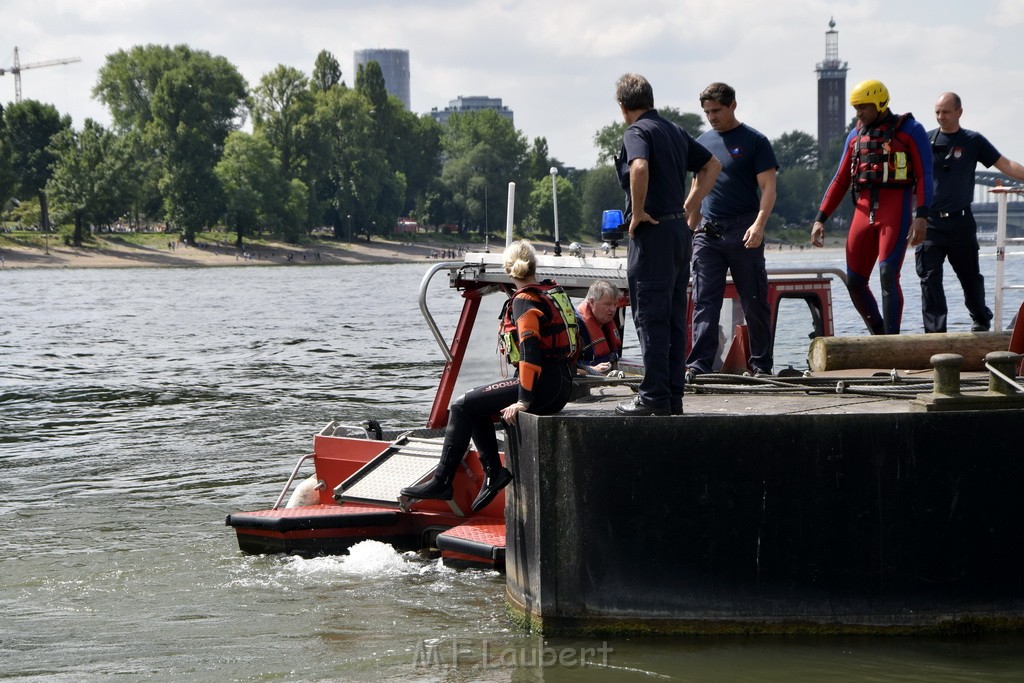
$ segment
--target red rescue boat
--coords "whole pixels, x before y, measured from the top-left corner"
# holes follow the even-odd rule
[[[439,552],[445,562],[486,566],[503,570],[505,555],[504,491],[477,514],[469,510],[485,476],[476,456],[466,458],[453,483],[453,501],[407,500],[398,492],[429,477],[439,460],[449,406],[484,297],[494,295],[504,298],[512,293],[512,284],[502,270],[501,253],[467,253],[463,261],[434,264],[425,275],[419,291],[421,311],[446,361],[425,427],[393,433],[372,420],[353,427],[332,422],[314,436],[313,453],[301,457],[275,503],[270,509],[229,514],[225,523],[235,529],[241,551],[252,553],[293,553],[307,555],[340,553],[361,540],[384,541],[399,549]],[[782,299],[802,299],[809,307],[810,336],[830,336],[834,334],[830,275],[844,277],[843,273],[829,268],[809,271],[769,270],[769,293],[774,331]],[[579,303],[594,280],[604,279],[626,292],[626,259],[587,252],[574,243],[565,255],[538,255],[538,277],[554,279]],[[450,287],[462,294],[462,311],[452,339],[445,340],[428,308],[428,285],[441,272],[447,273]],[[722,372],[746,371],[745,326],[740,322],[721,350]],[[494,321],[486,315],[477,334],[494,336]],[[293,487],[301,469],[312,459],[314,474]],[[604,378],[579,377],[580,395]],[[736,293],[730,282],[725,295],[734,300]],[[620,309],[619,326],[625,322],[625,309]],[[623,364],[642,372],[639,363]],[[505,435],[499,430],[499,444]]]

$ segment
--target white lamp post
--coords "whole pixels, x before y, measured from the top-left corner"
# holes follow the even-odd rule
[[[561,251],[559,239],[558,211],[557,202],[557,185],[556,180],[558,173],[558,169],[552,165],[549,172],[551,176],[552,183],[554,218],[554,256],[561,256]]]

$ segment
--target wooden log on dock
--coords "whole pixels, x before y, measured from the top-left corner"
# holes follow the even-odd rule
[[[922,370],[931,368],[930,359],[932,355],[942,353],[960,354],[964,359],[963,371],[978,371],[984,369],[984,357],[988,352],[1008,350],[1012,331],[997,332],[884,335],[844,337],[818,337],[811,341],[808,358],[809,367],[812,372],[853,369],[881,369]]]

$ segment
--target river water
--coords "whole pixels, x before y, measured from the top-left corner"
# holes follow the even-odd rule
[[[423,426],[440,370],[440,353],[422,323],[415,297],[425,264],[272,268],[77,270],[0,270],[0,679],[22,681],[434,681],[641,681],[1020,681],[1024,675],[1024,640],[1015,636],[960,640],[827,638],[612,638],[605,640],[543,639],[519,632],[504,616],[503,576],[493,571],[454,569],[368,541],[344,556],[312,559],[242,555],[223,520],[226,513],[270,507],[297,457],[311,448],[312,434],[335,417],[351,423],[373,416],[392,428]],[[769,265],[842,266],[842,254],[806,251],[772,252]],[[806,330],[797,325],[790,337],[780,338],[776,366],[805,367]],[[432,307],[447,335],[454,327],[456,299],[439,276]],[[905,332],[919,331],[919,296],[911,262],[904,271],[907,297]],[[947,278],[953,332],[968,328],[955,280]],[[844,296],[837,295],[837,332],[861,332]],[[497,362],[490,356],[471,364],[469,383],[492,376]],[[994,260],[990,246],[982,252],[990,290]],[[1023,254],[1010,269],[1010,280],[1024,281]]]

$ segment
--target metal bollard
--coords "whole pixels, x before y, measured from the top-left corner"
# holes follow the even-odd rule
[[[988,353],[985,357],[986,365],[990,367],[989,392],[1005,396],[1013,396],[1018,395],[1016,389],[1011,383],[1016,374],[1016,367],[1023,355],[1007,351],[996,351]]]
[[[930,361],[934,369],[934,376],[933,395],[953,397],[960,396],[960,369],[964,363],[963,355],[949,353],[931,355]]]

